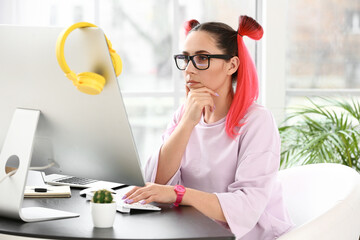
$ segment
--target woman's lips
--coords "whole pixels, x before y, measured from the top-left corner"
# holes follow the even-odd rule
[[[195,86],[193,85],[199,84],[199,82],[193,81],[187,81],[186,84],[188,87]]]

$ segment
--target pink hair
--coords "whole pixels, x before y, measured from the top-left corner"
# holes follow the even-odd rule
[[[183,26],[185,31],[185,35],[188,35],[189,31],[191,31],[191,29],[192,29],[197,25],[199,25],[199,22],[197,20],[193,19],[185,22],[184,21],[184,25]]]
[[[245,124],[245,122],[240,124],[240,120],[242,120],[247,112],[248,108],[257,100],[259,91],[257,74],[254,62],[252,60],[243,40],[243,36],[247,36],[255,40],[261,39],[263,32],[263,28],[253,19],[247,16],[239,16],[239,27],[237,33],[238,55],[240,62],[237,74],[237,84],[235,94],[226,119],[226,131],[229,136],[235,138],[239,133],[238,128]]]

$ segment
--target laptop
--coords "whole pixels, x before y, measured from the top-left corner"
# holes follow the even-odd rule
[[[126,185],[122,184],[108,181],[104,181],[86,178],[57,174],[52,174],[46,175],[43,171],[42,173],[41,171],[43,180],[46,184],[60,186],[68,186],[76,188],[108,188],[115,189]]]

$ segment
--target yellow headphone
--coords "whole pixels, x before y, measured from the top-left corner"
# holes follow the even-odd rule
[[[63,31],[59,36],[57,40],[56,47],[56,54],[58,62],[61,68],[64,72],[66,77],[70,79],[77,88],[80,91],[87,94],[94,95],[99,94],[102,90],[106,82],[105,78],[97,73],[89,72],[85,72],[77,74],[70,70],[65,60],[64,51],[65,40],[72,31],[78,28],[91,27],[98,27],[95,25],[90,23],[84,22],[79,22],[71,26]],[[119,76],[122,70],[122,62],[120,56],[112,49],[112,45],[105,35],[107,43],[113,66],[115,70],[116,76]]]

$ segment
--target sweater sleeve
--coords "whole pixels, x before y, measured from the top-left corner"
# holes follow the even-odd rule
[[[228,191],[224,193],[216,193],[228,225],[233,233],[238,237],[243,236],[255,227],[270,200],[280,161],[280,139],[277,127],[270,112],[266,110],[261,110],[248,117],[245,125],[241,129],[239,140],[239,146],[237,167],[234,182],[228,185]]]
[[[145,181],[148,182],[155,182],[156,174],[157,174],[158,162],[160,154],[161,149],[163,145],[169,137],[176,127],[180,119],[183,107],[181,106],[174,114],[171,122],[168,124],[167,129],[163,134],[162,137],[162,142],[161,144],[149,158],[146,163],[144,170],[145,176]],[[173,176],[167,183],[166,185],[172,185],[181,184],[181,174],[180,170],[181,164],[179,168]]]

